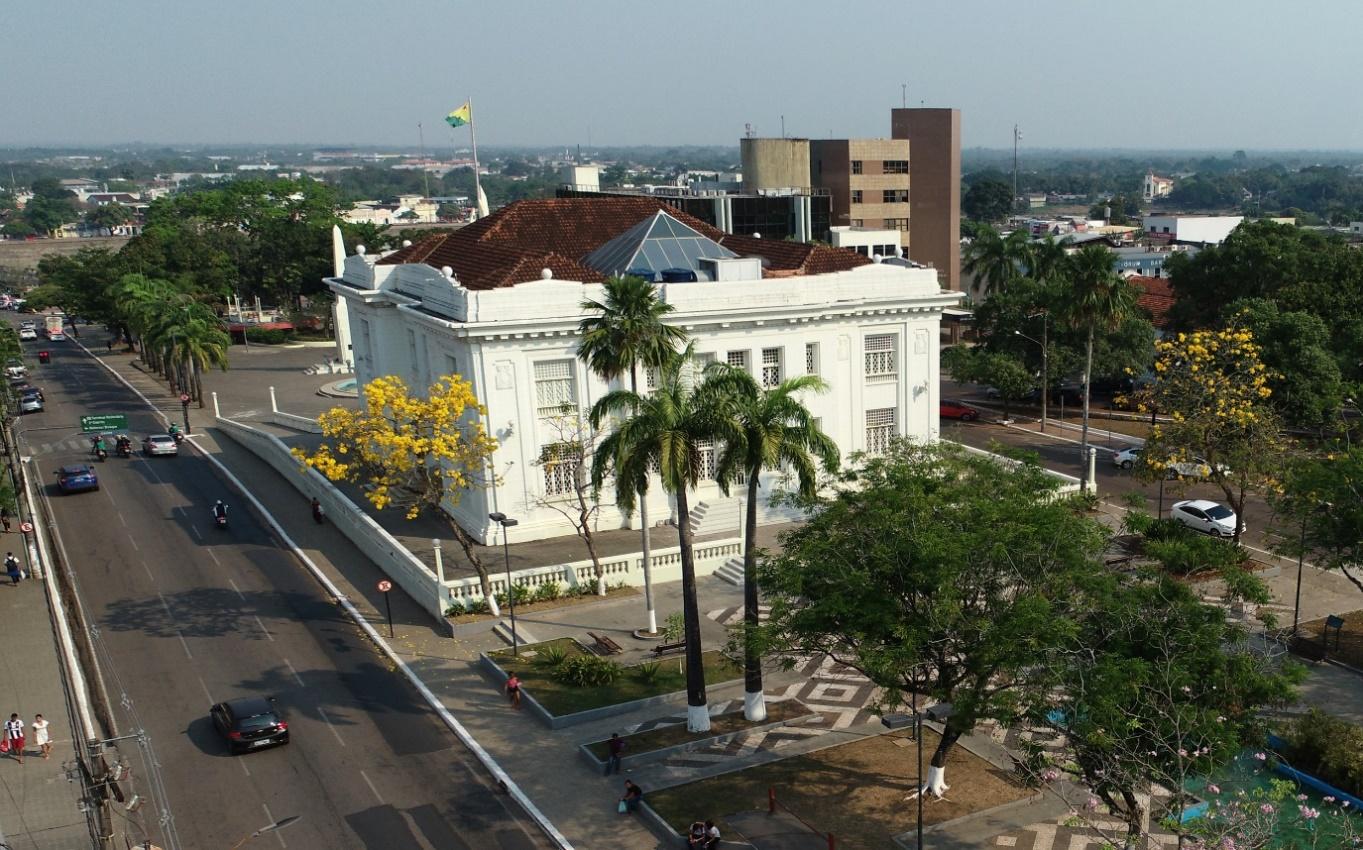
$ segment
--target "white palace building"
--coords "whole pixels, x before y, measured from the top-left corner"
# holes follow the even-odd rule
[[[957,304],[961,293],[939,290],[936,272],[895,260],[876,262],[849,250],[724,233],[651,197],[600,197],[516,202],[464,228],[376,257],[362,249],[338,262],[344,273],[326,280],[344,313],[337,336],[347,333],[359,390],[373,377],[395,375],[419,392],[447,373],[464,376],[487,409],[485,428],[501,442],[493,460],[497,486],[466,493],[451,514],[480,542],[493,542],[495,527],[486,516],[497,510],[520,521],[510,532],[517,542],[574,534],[569,521],[545,502],[568,497],[567,481],[539,463],[542,451],[562,438],[562,406],[567,402],[585,411],[610,388],[575,357],[584,300],[602,300],[602,280],[624,272],[654,278],[662,298],[676,309],[666,320],[687,329],[700,359],[740,365],[766,386],[798,374],[817,374],[829,382],[829,392],[806,399],[808,406],[843,452],[877,452],[894,436],[937,439],[939,392],[939,324],[943,309]],[[738,498],[725,499],[713,482],[702,482],[689,501],[703,518],[697,535],[737,529]],[[649,495],[650,522],[675,520],[671,498],[655,485]],[[599,528],[622,528],[639,521],[604,507]],[[765,504],[760,514],[767,523],[789,519]],[[764,495],[781,486],[780,472],[761,483]]]

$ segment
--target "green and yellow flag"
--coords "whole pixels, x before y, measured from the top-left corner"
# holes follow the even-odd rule
[[[469,124],[471,121],[471,104],[467,102],[461,106],[448,114],[445,119],[450,126],[456,128]]]

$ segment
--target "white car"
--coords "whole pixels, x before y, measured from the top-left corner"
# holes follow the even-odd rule
[[[171,456],[178,455],[178,446],[173,437],[167,434],[154,434],[146,437],[143,441],[142,448],[145,455],[150,456],[170,455]]]
[[[18,336],[21,341],[28,340],[36,340],[38,336],[35,328],[31,327],[21,327],[18,332]]]
[[[1139,447],[1132,447],[1115,452],[1112,459],[1113,466],[1123,469],[1132,469],[1139,460],[1141,456],[1143,449]]]
[[[1237,523],[1237,515],[1227,507],[1219,503],[1204,499],[1180,501],[1174,504],[1171,510],[1171,517],[1183,525],[1198,531],[1207,533],[1214,537],[1230,537],[1235,534]]]

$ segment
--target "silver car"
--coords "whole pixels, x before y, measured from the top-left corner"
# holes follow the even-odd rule
[[[43,412],[44,408],[44,404],[42,396],[39,392],[34,391],[21,394],[19,401],[19,409],[21,413]]]
[[[167,434],[154,434],[148,436],[143,440],[142,447],[143,453],[148,456],[168,455],[173,456],[178,455],[178,446],[173,437]]]

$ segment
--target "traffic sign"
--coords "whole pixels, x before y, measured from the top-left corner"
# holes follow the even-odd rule
[[[126,414],[95,414],[80,416],[81,430],[86,433],[109,431],[124,431],[128,429],[128,423]]]
[[[21,523],[20,527],[21,533],[31,533],[34,527],[33,527],[32,523],[26,521]]]
[[[388,593],[392,587],[391,581],[385,579],[377,582],[377,588],[379,592]]]
[[[384,579],[378,581],[376,586],[379,592],[383,593],[386,605],[390,638],[394,638],[393,622],[391,604],[391,598],[388,594],[392,587],[391,581]]]
[[[187,404],[191,401],[191,397],[187,394],[181,394],[179,397],[180,402],[183,404]]]

